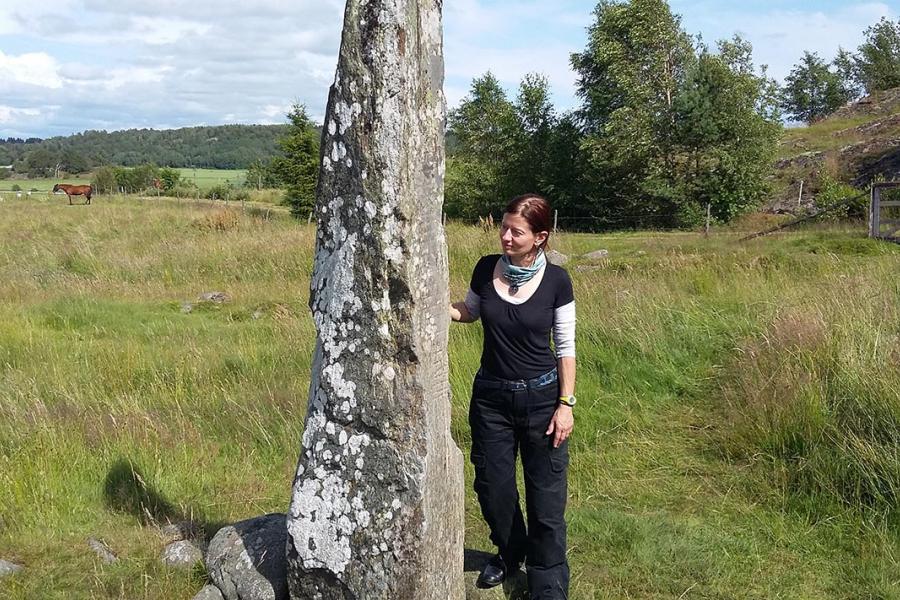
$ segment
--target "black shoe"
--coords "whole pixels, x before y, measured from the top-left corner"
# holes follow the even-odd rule
[[[484,566],[476,582],[476,586],[480,588],[492,588],[503,583],[506,577],[506,566],[500,555],[495,555]]]

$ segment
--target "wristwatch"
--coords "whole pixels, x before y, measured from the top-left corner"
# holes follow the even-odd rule
[[[567,396],[559,396],[559,402],[564,405],[571,407],[575,406],[577,401],[576,396],[572,395]]]

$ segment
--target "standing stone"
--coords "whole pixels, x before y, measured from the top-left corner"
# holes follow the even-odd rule
[[[463,459],[451,437],[447,353],[449,314],[447,251],[441,221],[443,188],[445,104],[442,91],[441,0],[347,0],[340,56],[323,127],[321,167],[315,212],[318,226],[310,303],[317,335],[305,429],[288,518],[288,581],[292,599],[351,600],[455,600],[463,597]]]

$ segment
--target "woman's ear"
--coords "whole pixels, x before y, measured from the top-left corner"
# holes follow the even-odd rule
[[[549,236],[549,232],[543,231],[535,234],[535,245],[540,248],[547,240]]]

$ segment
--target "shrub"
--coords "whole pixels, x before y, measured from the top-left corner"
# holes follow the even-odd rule
[[[862,191],[847,184],[835,178],[825,171],[821,176],[819,191],[816,196],[816,203],[820,209],[860,195]],[[831,220],[840,220],[848,218],[861,218],[866,215],[868,204],[868,198],[864,195],[847,206],[829,212],[825,217]]]
[[[179,198],[193,198],[199,196],[199,189],[193,182],[187,182],[182,180],[171,189],[167,191],[168,194]]]
[[[224,184],[215,184],[206,191],[205,197],[208,199],[214,200],[218,199],[223,200],[229,199],[230,192],[231,188]]]

